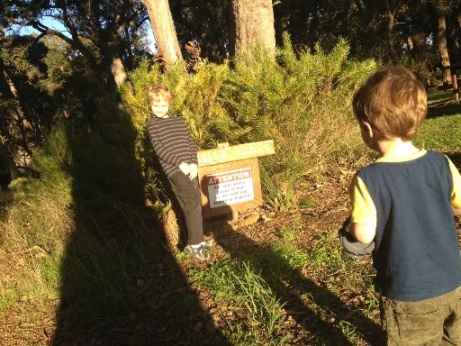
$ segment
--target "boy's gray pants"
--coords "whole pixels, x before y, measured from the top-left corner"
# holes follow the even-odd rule
[[[186,175],[181,172],[177,172],[168,177],[173,191],[179,203],[184,214],[188,235],[187,245],[195,245],[201,243],[204,239],[203,222],[203,218],[200,192],[197,177],[192,180]]]

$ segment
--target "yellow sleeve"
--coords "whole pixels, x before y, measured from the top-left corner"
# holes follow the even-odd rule
[[[368,226],[376,228],[377,224],[377,213],[375,205],[365,184],[356,174],[352,180],[349,190],[350,197],[352,210],[351,215],[351,222]]]
[[[456,208],[460,208],[461,206],[461,176],[458,170],[455,165],[454,165],[450,159],[448,159],[450,170],[452,174],[453,180],[453,188],[451,198],[451,205]]]

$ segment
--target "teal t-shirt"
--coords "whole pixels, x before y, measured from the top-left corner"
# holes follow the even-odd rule
[[[429,151],[423,155],[409,161],[397,162],[376,162],[360,170],[357,175],[365,184],[376,209],[376,246],[373,252],[373,262],[377,272],[375,283],[377,291],[389,298],[401,301],[417,301],[434,297],[450,292],[461,285],[461,263],[459,243],[453,215],[451,211],[453,180],[447,157],[440,153]]]

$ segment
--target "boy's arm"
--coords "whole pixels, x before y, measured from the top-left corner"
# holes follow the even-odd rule
[[[197,155],[198,147],[189,130],[189,141],[190,159],[190,163],[193,164],[198,165],[198,159]]]
[[[347,229],[357,241],[366,244],[372,242],[374,239],[376,234],[377,214],[376,208],[367,188],[363,181],[356,175],[355,175],[351,183],[349,191],[352,206],[351,221],[348,226]]]
[[[374,240],[376,233],[376,227],[366,225],[358,223],[351,222],[347,228],[348,231],[355,239],[361,243],[366,244],[370,243]]]
[[[452,174],[453,180],[453,188],[452,192],[451,201],[452,211],[455,216],[461,216],[461,176],[458,170],[451,160],[449,159],[448,159],[450,170]]]

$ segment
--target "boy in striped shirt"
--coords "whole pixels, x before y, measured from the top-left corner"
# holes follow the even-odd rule
[[[168,111],[172,101],[172,94],[169,88],[163,85],[154,85],[148,89],[147,96],[149,105],[153,116],[147,123],[148,132],[153,148],[157,155],[163,170],[167,176],[173,191],[180,205],[185,217],[188,234],[188,240],[183,252],[192,257],[204,262],[208,259],[208,249],[209,243],[204,240],[203,219],[200,193],[197,179],[198,171],[197,146],[191,136],[189,129],[181,118],[170,116]]]

